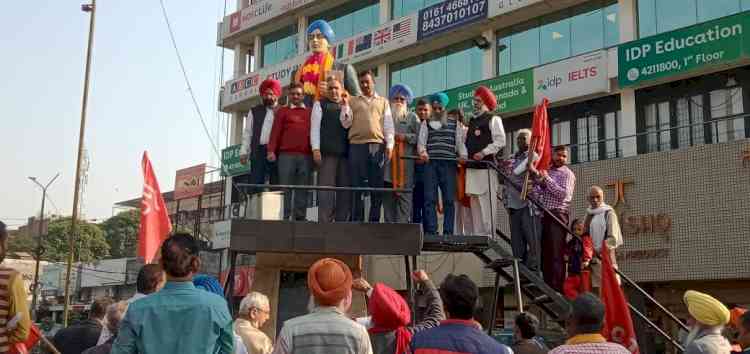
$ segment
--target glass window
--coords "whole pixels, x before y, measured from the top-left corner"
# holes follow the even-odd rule
[[[665,32],[737,13],[741,11],[750,10],[750,1],[746,0],[638,0],[639,34],[643,37]]]
[[[559,60],[572,56],[615,45],[619,43],[618,4],[610,0],[599,0],[580,6],[566,9],[538,20],[533,20],[513,28],[509,31],[499,33],[497,37],[498,75],[502,75]]]
[[[292,25],[277,31],[261,37],[262,47],[262,53],[261,66],[263,67],[276,64],[283,61],[291,58],[297,55],[297,25]]]
[[[647,105],[644,110],[645,116],[645,130],[652,133],[647,134],[647,152],[663,151],[671,149],[670,132],[670,104],[669,100],[664,102],[654,103]]]
[[[736,87],[732,88],[710,91],[711,111],[712,119],[720,119],[714,123],[712,142],[725,142],[745,138],[745,131],[744,118],[730,119],[722,119],[733,115],[742,114],[744,111],[742,96],[742,87]]]
[[[541,62],[544,63],[550,62],[569,57],[570,55],[571,40],[570,31],[570,19],[564,19],[559,21],[541,26],[540,29],[540,38]]]
[[[574,162],[586,162],[599,160],[599,116],[590,116],[586,117],[578,118],[576,122],[577,128],[577,143],[575,149],[577,152],[577,160]]]
[[[565,121],[552,124],[552,146],[565,145],[570,145],[570,135],[571,137],[570,128],[570,121]]]
[[[321,19],[328,21],[334,31],[336,36],[336,40],[341,40],[369,30],[379,24],[379,14],[380,8],[378,0],[354,0],[326,12],[313,17],[309,19],[310,23],[316,20]]]
[[[432,53],[404,62],[392,64],[391,69],[390,84],[404,83],[410,86],[416,97],[418,97],[453,88],[481,80],[483,61],[483,51],[473,46],[467,47],[467,43],[460,46],[447,49]]]
[[[621,131],[620,120],[620,111],[615,112],[609,112],[605,114],[605,135],[606,141],[605,145],[606,157],[607,159],[619,157],[621,154],[619,147],[619,142],[618,138]]]
[[[576,55],[591,51],[600,48],[604,41],[605,31],[592,31],[593,28],[601,28],[604,17],[602,8],[593,11],[575,16],[571,20],[571,36],[572,54]]]

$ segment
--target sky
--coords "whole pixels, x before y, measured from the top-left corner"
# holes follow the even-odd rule
[[[181,73],[158,0],[125,1],[119,0],[98,0],[97,7],[88,112],[84,143],[89,152],[90,166],[83,210],[86,219],[102,220],[112,215],[114,203],[140,197],[143,183],[140,162],[144,150],[148,151],[162,191],[172,191],[176,170],[205,162],[212,166],[218,166],[218,159],[201,124]],[[41,190],[26,177],[35,176],[44,184],[58,172],[60,176],[48,190],[47,212],[70,215],[72,208],[89,15],[80,10],[81,0],[40,0],[35,2],[17,1],[6,4],[0,14],[0,132],[1,197],[0,219],[13,229],[23,224],[26,218],[39,213]],[[225,0],[164,0],[189,79],[210,132],[220,149],[226,145],[226,115],[217,112],[217,97],[221,78],[220,67],[221,49],[216,46],[217,24],[223,16]],[[231,50],[224,53],[226,74],[231,72]],[[228,13],[234,9],[235,1],[227,2]]]

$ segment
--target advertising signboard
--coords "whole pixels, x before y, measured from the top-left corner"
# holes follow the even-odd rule
[[[231,35],[269,21],[270,20],[314,1],[315,0],[251,0],[249,6],[241,10],[224,17],[224,29],[223,38]]]
[[[418,17],[418,40],[422,40],[438,34],[443,33],[474,22],[487,18],[488,0],[448,0],[419,10]]]
[[[491,18],[512,12],[521,8],[538,3],[542,2],[544,0],[489,0],[489,4],[488,17]]]
[[[243,174],[249,172],[249,165],[240,163],[240,154],[241,144],[237,144],[228,147],[222,150],[222,165],[221,176],[233,176]]]
[[[177,171],[176,176],[174,190],[174,200],[178,200],[195,197],[202,195],[204,190],[204,176],[205,178],[206,163],[183,169]]]
[[[534,69],[535,86],[534,91],[534,104],[539,104],[545,96],[551,102],[555,102],[596,93],[609,91],[608,66],[607,51],[603,50],[578,56],[539,67]]]
[[[348,63],[352,63],[366,60],[379,55],[416,43],[417,39],[417,14],[413,14],[389,22],[376,28],[376,29],[357,35],[334,44],[334,54],[337,60]]]

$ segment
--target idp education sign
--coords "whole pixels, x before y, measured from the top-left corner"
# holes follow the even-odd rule
[[[488,0],[449,0],[424,8],[419,11],[418,22],[418,39],[421,40],[465,25],[474,22],[487,18]]]
[[[619,66],[618,79],[621,87],[633,86],[649,81],[711,67],[733,63],[748,57],[748,37],[746,32],[750,26],[750,12],[744,12],[739,14],[696,25],[682,29],[653,36],[620,45],[618,49]]]
[[[234,176],[242,174],[249,172],[249,165],[240,163],[240,154],[241,144],[236,144],[223,149],[221,154],[222,160],[222,165],[221,176]]]

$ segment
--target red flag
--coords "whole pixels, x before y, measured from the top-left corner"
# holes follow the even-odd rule
[[[535,166],[537,170],[548,170],[551,162],[551,152],[550,133],[547,109],[549,103],[547,98],[544,98],[541,104],[536,107],[534,113],[532,125],[531,146],[539,158],[536,162]]]
[[[625,296],[621,288],[614,270],[610,256],[608,246],[602,244],[601,263],[601,270],[602,274],[601,285],[601,299],[606,308],[605,322],[603,330],[603,334],[608,341],[620,344],[627,348],[631,353],[635,354],[639,353],[639,348],[637,342],[632,320]]]
[[[144,181],[143,194],[141,204],[141,210],[140,227],[138,239],[138,257],[142,257],[145,263],[150,263],[156,254],[164,239],[166,239],[172,229],[171,223],[166,206],[161,194],[159,186],[150,161],[147,152],[143,151],[142,166]]]

